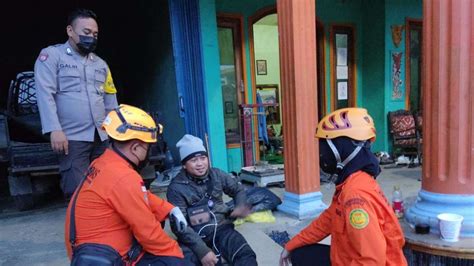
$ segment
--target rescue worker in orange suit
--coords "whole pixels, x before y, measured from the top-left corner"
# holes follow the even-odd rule
[[[302,265],[329,265],[329,260],[332,265],[393,265],[399,266],[408,265],[402,250],[404,243],[404,236],[398,221],[381,189],[375,179],[381,171],[377,160],[370,149],[371,142],[375,140],[376,134],[374,122],[365,109],[361,108],[345,108],[333,112],[321,120],[316,131],[316,136],[319,140],[320,166],[323,171],[333,175],[332,181],[337,185],[331,205],[321,215],[286,244],[280,256],[280,266],[292,264],[297,266]],[[316,244],[331,234],[330,252],[328,246]],[[326,249],[326,254],[320,251]]]
[[[141,109],[127,105],[121,105],[108,114],[103,123],[103,128],[111,139],[111,145],[101,156],[92,162],[85,177],[71,199],[67,212],[65,226],[65,242],[68,255],[72,260],[72,265],[125,265],[124,263],[132,261],[138,265],[187,265],[182,252],[177,242],[165,233],[160,223],[168,217],[177,225],[179,230],[186,230],[187,222],[179,208],[147,191],[141,177],[138,173],[139,169],[146,164],[150,144],[156,142],[158,132],[157,127],[153,119]],[[104,259],[109,259],[108,264],[102,264]]]

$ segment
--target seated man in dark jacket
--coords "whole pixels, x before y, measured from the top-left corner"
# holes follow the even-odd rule
[[[209,168],[209,162],[206,150],[201,139],[190,135],[185,135],[176,145],[179,151],[183,168],[179,174],[173,179],[167,190],[167,199],[173,205],[179,207],[189,222],[189,226],[186,231],[181,233],[176,230],[176,225],[171,224],[171,228],[177,237],[186,259],[198,265],[220,265],[221,256],[232,265],[241,265],[250,266],[257,265],[255,254],[242,235],[234,229],[232,218],[246,217],[251,212],[246,203],[246,195],[243,187],[230,175],[216,168]],[[223,192],[233,198],[236,206],[232,212],[223,201]]]

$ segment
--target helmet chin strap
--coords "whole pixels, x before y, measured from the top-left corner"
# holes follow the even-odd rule
[[[336,159],[337,163],[336,167],[339,173],[352,159],[354,159],[355,158],[362,148],[363,144],[364,143],[355,146],[357,146],[354,150],[345,160],[341,162],[341,157],[337,149],[334,144],[330,139],[326,139],[326,140],[334,155]]]

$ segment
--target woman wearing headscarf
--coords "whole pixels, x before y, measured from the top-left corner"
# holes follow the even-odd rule
[[[404,237],[397,218],[392,211],[391,207],[375,179],[381,171],[377,159],[370,150],[371,143],[375,140],[376,132],[373,120],[364,108],[345,108],[333,112],[322,119],[319,124],[315,135],[319,140],[320,166],[323,171],[332,175],[331,181],[335,183],[336,188],[331,205],[316,219],[286,244],[280,258],[280,265],[288,265],[290,261],[294,265],[316,265],[329,264],[329,260],[332,265],[407,265],[402,249],[404,244]],[[317,243],[331,234],[330,255],[327,251],[328,247]]]

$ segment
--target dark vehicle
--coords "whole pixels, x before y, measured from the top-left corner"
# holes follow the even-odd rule
[[[34,72],[22,72],[17,75],[16,79],[11,82],[9,90],[6,110],[0,116],[0,162],[8,166],[8,181],[10,194],[13,198],[18,210],[27,210],[33,208],[36,202],[47,194],[58,190],[58,182],[59,178],[57,154],[50,147],[49,135],[43,135],[41,131],[41,123],[37,103],[34,76]],[[142,175],[144,177],[145,185],[149,188],[150,183],[155,179],[155,170],[163,171],[165,164],[166,144],[160,134],[157,144],[151,146],[150,161],[150,166],[146,168]],[[157,114],[152,115],[157,120]]]

